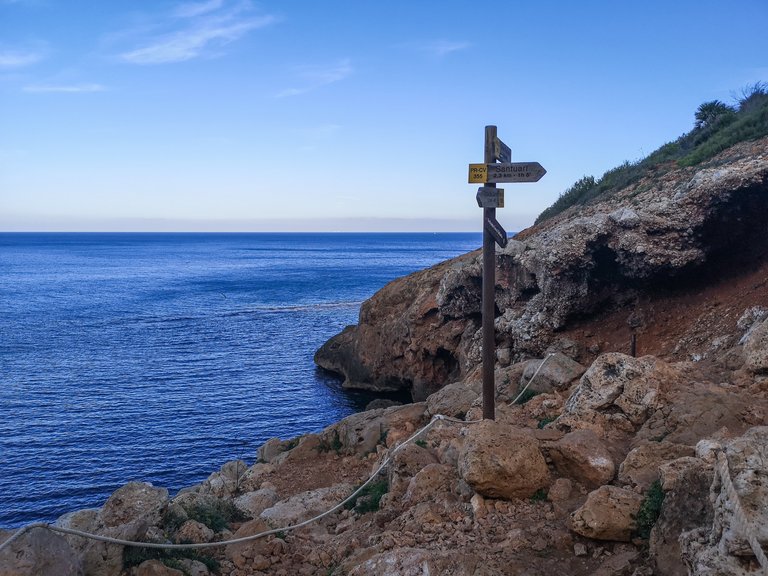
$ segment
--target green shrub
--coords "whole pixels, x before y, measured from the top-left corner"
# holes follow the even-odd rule
[[[532,503],[542,502],[547,500],[547,491],[543,489],[539,489],[529,498]]]
[[[369,512],[374,512],[378,510],[380,506],[380,501],[384,494],[388,493],[388,482],[385,478],[371,483],[367,485],[351,500],[344,506],[348,509],[355,509],[358,513],[363,514]]]
[[[607,172],[597,181],[591,176],[582,177],[569,188],[549,207],[540,214],[534,223],[538,224],[573,206],[585,204],[595,198],[621,190],[661,169],[663,164],[676,160],[680,166],[693,166],[710,159],[722,151],[740,142],[754,140],[768,135],[768,83],[758,82],[742,89],[735,108],[716,100],[701,104],[696,111],[694,128],[674,141],[665,144],[642,160],[635,162],[627,162]]]
[[[189,519],[199,521],[215,532],[219,532],[229,527],[232,522],[241,522],[249,519],[241,510],[236,507],[232,501],[218,499],[210,503],[196,503],[190,506],[186,511]]]
[[[656,480],[650,487],[642,503],[636,519],[637,528],[636,533],[639,537],[645,539],[649,538],[651,530],[659,517],[664,499],[664,493],[658,480]]]
[[[427,442],[422,439],[417,439],[414,443],[418,446],[422,448],[427,448]]]
[[[530,389],[526,389],[520,396],[515,403],[521,405],[526,403],[539,394],[540,393]]]

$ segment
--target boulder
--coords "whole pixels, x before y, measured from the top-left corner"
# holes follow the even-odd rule
[[[461,476],[474,490],[483,496],[506,499],[531,497],[537,490],[548,487],[549,482],[549,472],[536,440],[524,432],[511,426],[487,420],[468,426],[466,438],[458,458],[458,469]]]
[[[201,484],[201,491],[215,496],[221,498],[227,498],[231,497],[241,489],[241,484],[248,469],[248,465],[243,460],[233,460],[225,463],[218,472],[212,474]]]
[[[478,398],[478,392],[471,387],[463,383],[455,383],[449,385],[430,395],[426,400],[427,410],[427,415],[430,417],[439,414],[447,416],[463,418],[471,407],[473,402]]]
[[[659,468],[663,463],[686,456],[694,456],[694,449],[690,446],[665,441],[659,442],[643,441],[629,452],[619,468],[618,478],[621,483],[633,487],[638,487],[644,492],[655,480],[659,479]]]
[[[99,512],[92,529],[97,534],[123,540],[140,541],[146,540],[150,528],[158,525],[169,504],[168,492],[165,488],[153,487],[150,483],[130,482],[114,492],[107,500]],[[99,574],[99,576],[118,576],[122,569],[124,547],[97,541],[88,541],[83,548],[82,562],[85,574]]]
[[[200,543],[211,542],[214,538],[214,531],[201,522],[194,520],[188,520],[179,527],[174,536],[175,543]]]
[[[428,465],[418,472],[410,481],[403,500],[408,505],[413,505],[420,502],[431,501],[435,500],[442,493],[446,493],[450,492],[452,486],[458,479],[455,468],[450,466],[435,463]]]
[[[258,490],[246,493],[234,499],[235,506],[243,512],[253,518],[257,517],[266,509],[276,504],[279,500],[277,493],[273,488],[264,488]]]
[[[333,486],[321,488],[297,494],[277,503],[260,514],[260,518],[269,522],[272,526],[281,527],[296,524],[323,512],[337,505],[351,494],[354,490],[354,486],[347,484],[341,484]]]
[[[613,486],[603,486],[589,494],[585,503],[571,515],[571,529],[578,534],[593,539],[615,541],[629,541],[636,527],[635,519],[644,497],[634,492]]]
[[[413,443],[408,443],[395,452],[387,469],[388,473],[389,492],[399,496],[405,493],[411,480],[417,473],[428,465],[437,463],[437,458],[427,449]]]
[[[375,451],[378,444],[385,444],[390,447],[396,440],[403,439],[426,423],[425,412],[426,404],[422,402],[406,405],[368,411],[353,414],[326,428],[320,435],[320,446],[329,449],[333,449],[346,454],[366,455]]]
[[[139,565],[136,571],[136,576],[185,576],[184,572],[167,566],[158,560],[147,560]]]
[[[474,576],[487,573],[477,571],[481,565],[480,560],[471,553],[464,551],[446,551],[399,547],[394,549],[376,554],[367,559],[355,564],[351,562],[345,564],[345,573],[349,576],[416,576],[444,574],[450,574],[454,576]]]
[[[253,540],[227,545],[225,549],[225,557],[237,567],[242,570],[253,566],[255,559],[270,555],[271,547],[267,537],[262,537]],[[269,531],[271,528],[264,520],[259,518],[245,523],[237,530],[231,539],[237,539],[249,537],[264,532]]]
[[[519,389],[522,390],[528,383],[536,373],[536,379],[528,386],[528,390],[539,393],[551,392],[555,390],[563,390],[568,388],[573,381],[583,375],[587,368],[560,352],[550,354],[542,360],[532,360],[526,363],[520,382]]]
[[[0,552],[0,576],[84,576],[79,556],[64,537],[58,534],[42,528],[36,528],[28,531]],[[0,532],[0,544],[13,534],[8,532],[3,536]]]
[[[612,480],[615,473],[615,465],[613,459],[604,442],[592,430],[577,430],[566,434],[563,438],[546,445],[550,457],[559,474],[576,481],[589,488],[595,488],[608,483]]]

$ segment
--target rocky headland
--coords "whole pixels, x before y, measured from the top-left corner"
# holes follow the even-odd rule
[[[75,511],[60,518],[55,525],[144,542],[219,542],[295,524],[330,509],[365,481],[389,457],[392,461],[353,503],[302,528],[282,531],[257,540],[195,552],[164,553],[126,548],[35,528],[0,552],[0,576],[44,574],[53,576],[306,575],[686,575],[743,575],[764,573],[754,545],[768,545],[768,189],[768,137],[738,144],[691,168],[664,163],[627,186],[567,210],[517,235],[497,257],[496,315],[497,355],[497,420],[482,422],[479,378],[481,257],[474,252],[390,283],[362,306],[359,321],[321,347],[316,363],[343,376],[345,386],[381,391],[408,390],[415,403],[371,409],[351,416],[316,434],[266,442],[253,462],[229,461],[202,483],[170,497],[167,490],[135,482],[122,487],[99,509]],[[429,424],[424,434],[404,444],[416,431]],[[634,335],[638,354],[628,353]]]

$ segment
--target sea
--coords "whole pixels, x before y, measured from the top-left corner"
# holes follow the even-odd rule
[[[171,493],[200,482],[231,459],[254,463],[258,447],[271,437],[289,438],[318,430],[362,408],[373,398],[370,394],[344,391],[337,378],[315,367],[312,355],[326,340],[357,320],[360,304],[393,279],[482,246],[480,233],[394,234],[308,233],[220,234],[200,233],[0,233],[0,528],[11,528],[38,521],[52,521],[68,511],[100,506],[114,490],[133,479],[168,488]]]

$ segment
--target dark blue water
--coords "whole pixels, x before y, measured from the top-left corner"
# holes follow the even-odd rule
[[[174,490],[200,482],[228,460],[240,457],[253,462],[257,447],[272,436],[287,438],[321,428],[361,408],[371,397],[342,391],[337,381],[314,368],[312,357],[318,346],[345,326],[356,322],[360,303],[392,279],[481,246],[480,234],[0,234],[0,527],[12,527],[33,521],[49,521],[70,510],[101,505],[111,492],[129,480],[147,481]]]

